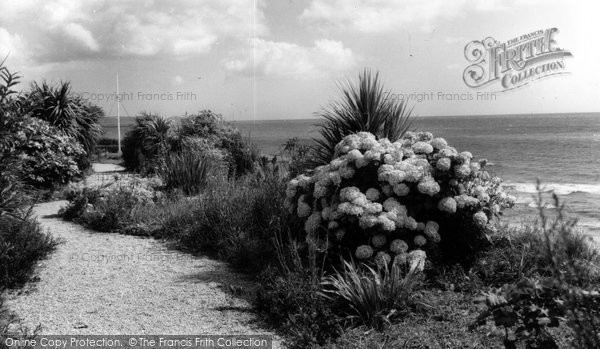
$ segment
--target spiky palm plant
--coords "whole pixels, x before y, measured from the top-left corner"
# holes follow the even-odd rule
[[[379,73],[373,74],[368,68],[359,75],[358,84],[354,85],[351,81],[340,83],[339,87],[342,95],[340,100],[332,102],[315,115],[324,120],[317,125],[320,137],[314,139],[313,151],[314,165],[319,165],[327,163],[332,160],[335,152],[334,148],[344,137],[350,134],[364,131],[372,133],[378,138],[387,138],[392,141],[399,139],[410,128],[412,108],[409,109],[405,100],[389,98],[389,91],[385,90],[379,79]]]
[[[48,122],[52,125],[56,127],[65,134],[74,138],[81,144],[89,155],[94,148],[98,139],[102,133],[102,129],[98,122],[100,118],[104,115],[102,109],[89,103],[71,92],[71,86],[69,82],[62,82],[54,86],[50,85],[44,81],[41,85],[36,82],[32,83],[30,91],[21,97],[21,102],[23,111]]]
[[[406,313],[413,302],[417,304],[418,290],[423,284],[422,277],[418,272],[412,270],[405,272],[404,268],[395,262],[389,269],[387,265],[383,268],[376,270],[366,265],[357,265],[350,261],[343,261],[343,269],[324,278],[321,284],[323,289],[319,294],[329,300],[342,302],[349,311],[347,318],[358,324],[363,324],[370,327],[381,329],[390,324],[392,319]]]
[[[127,133],[123,141],[123,159],[127,168],[134,170],[143,170],[154,171],[153,167],[163,154],[164,156],[168,148],[168,134],[171,127],[171,120],[165,118],[158,115],[143,112],[136,119],[136,123],[133,129]]]
[[[209,177],[213,174],[216,167],[211,159],[200,154],[187,150],[181,152],[168,154],[165,158],[164,165],[160,168],[159,173],[168,189],[180,189],[185,195],[197,195],[207,184]]]

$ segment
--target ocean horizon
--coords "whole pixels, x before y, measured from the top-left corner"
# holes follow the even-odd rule
[[[549,192],[555,192],[565,204],[566,212],[579,219],[579,227],[596,237],[600,237],[600,113],[580,113],[558,114],[462,115],[438,117],[434,116],[414,117],[412,127],[416,130],[430,131],[437,137],[443,137],[460,151],[470,151],[476,159],[488,159],[488,170],[503,178],[505,187],[518,197],[516,209],[508,210],[506,217],[511,223],[525,221],[539,213],[534,198],[536,192],[536,183],[539,179],[545,191],[543,207],[550,210],[554,207]],[[315,126],[319,119],[296,119],[292,120],[275,120],[237,121],[233,123],[245,137],[259,146],[263,153],[276,154],[281,151],[283,142],[296,136],[301,142],[308,142],[319,135]],[[116,134],[116,120],[104,119],[103,124],[108,134]],[[132,119],[123,119],[122,124],[122,135],[132,126]]]

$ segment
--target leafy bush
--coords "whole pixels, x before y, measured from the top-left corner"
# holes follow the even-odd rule
[[[136,117],[134,126],[125,136],[122,143],[123,159],[126,168],[130,170],[151,173],[155,173],[162,165],[161,161],[168,150],[168,137],[171,126],[171,121],[156,114],[142,113],[142,115]]]
[[[119,231],[136,222],[135,217],[136,212],[153,208],[162,198],[161,192],[156,189],[162,186],[162,182],[155,178],[145,179],[133,177],[124,177],[116,175],[114,180],[103,184],[86,188],[75,183],[68,189],[67,198],[70,203],[59,212],[64,219],[76,221],[98,231],[108,232]]]
[[[23,114],[23,98],[16,98],[16,92],[12,89],[18,83],[19,77],[0,65],[0,72],[3,81],[0,85],[0,100],[2,101],[0,111],[0,152],[3,174],[12,173],[10,182],[17,183],[14,181],[18,178],[37,188],[50,188],[58,184],[64,184],[81,174],[80,165],[85,164],[86,154],[83,148],[73,139],[46,121]]]
[[[207,184],[209,177],[214,174],[217,170],[212,160],[189,150],[185,150],[178,153],[171,153],[166,156],[164,164],[160,170],[159,174],[163,180],[167,189],[181,189],[185,195],[197,195]]]
[[[311,146],[308,144],[303,144],[296,136],[287,140],[282,146],[280,154],[283,159],[281,161],[287,162],[287,166],[289,171],[289,176],[294,177],[310,169],[312,164],[311,157],[312,157]]]
[[[539,227],[543,241],[534,251],[545,266],[541,278],[524,278],[513,284],[508,284],[499,289],[484,292],[480,300],[486,304],[487,308],[480,316],[474,326],[485,324],[488,318],[493,318],[495,325],[504,327],[508,332],[504,342],[506,348],[515,348],[518,342],[523,342],[529,347],[558,348],[557,340],[546,329],[559,326],[564,321],[574,332],[573,346],[579,348],[600,348],[600,292],[598,288],[600,278],[597,252],[574,233],[576,221],[567,219],[563,214],[564,207],[559,203],[558,197],[554,195],[557,217],[550,221],[541,207],[539,212],[540,216]],[[542,193],[539,189],[538,204],[542,203]],[[509,330],[514,330],[514,338],[509,337]]]
[[[26,282],[38,260],[46,257],[57,246],[58,241],[54,239],[47,233],[43,232],[39,224],[28,215],[17,218],[5,215],[0,217],[0,290],[9,287],[13,287]]]
[[[332,102],[316,115],[325,120],[318,127],[321,137],[314,139],[313,154],[314,160],[312,165],[321,165],[329,163],[336,154],[336,145],[349,135],[359,132],[368,132],[380,138],[387,138],[393,142],[401,138],[409,129],[412,110],[408,110],[405,99],[388,98],[390,91],[386,91],[380,81],[378,72],[374,75],[366,68],[359,77],[358,86],[354,86],[350,81],[340,86],[342,97],[340,101]]]
[[[83,148],[74,139],[64,135],[45,121],[23,116],[19,122],[20,130],[16,132],[19,142],[14,151],[22,154],[22,178],[26,183],[38,188],[51,188],[57,185],[63,185],[82,175],[79,164],[87,157]]]
[[[500,178],[490,176],[482,167],[486,161],[472,162],[472,155],[468,152],[459,153],[441,138],[434,138],[429,132],[407,133],[403,139],[393,143],[386,139],[376,140],[372,134],[362,132],[347,137],[336,146],[336,158],[327,165],[317,167],[312,175],[300,175],[288,183],[286,206],[304,222],[305,233],[315,238],[334,255],[355,255],[358,259],[383,264],[391,264],[393,260],[405,262],[416,259],[424,263],[426,249],[439,260],[451,264],[458,262],[471,263],[491,231],[488,221],[501,213],[502,209],[512,206],[514,199],[502,191]]]
[[[344,268],[342,272],[338,272],[326,277],[321,284],[324,297],[328,299],[341,301],[347,312],[347,318],[352,320],[356,324],[361,324],[381,330],[390,325],[394,319],[411,311],[411,307],[418,295],[416,291],[422,286],[422,276],[416,269],[410,269],[407,273],[399,263],[395,263],[389,268],[385,266],[378,271],[365,265],[361,269],[351,262],[343,261]]]
[[[207,146],[206,149],[221,149],[225,151],[224,155],[224,159],[227,165],[229,176],[241,176],[253,170],[254,162],[258,159],[259,155],[256,149],[250,144],[244,141],[239,131],[228,123],[225,122],[220,114],[216,114],[209,110],[204,110],[197,114],[190,115],[182,119],[177,134],[177,138],[174,149],[175,151],[184,147],[186,139],[202,139]]]

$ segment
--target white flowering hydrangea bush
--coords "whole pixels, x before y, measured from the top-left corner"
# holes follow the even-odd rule
[[[317,246],[334,254],[352,254],[356,259],[381,265],[394,262],[403,263],[422,270],[427,254],[435,255],[445,259],[460,259],[474,254],[477,243],[492,232],[491,221],[514,204],[514,198],[503,191],[500,178],[491,175],[485,170],[486,160],[474,161],[471,153],[458,151],[441,138],[434,138],[430,132],[407,132],[401,140],[392,142],[387,139],[377,139],[371,133],[362,132],[345,137],[336,147],[335,157],[329,164],[315,168],[311,174],[302,174],[288,182],[286,193],[286,207],[303,222],[305,233],[318,241]]]

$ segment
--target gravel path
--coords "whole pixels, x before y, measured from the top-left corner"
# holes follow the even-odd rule
[[[225,291],[230,285],[237,289],[250,290],[254,284],[242,275],[234,273],[224,263],[203,257],[196,257],[166,248],[165,244],[153,239],[115,234],[93,232],[73,223],[66,222],[55,216],[61,206],[65,205],[67,201],[56,201],[37,205],[35,211],[41,224],[56,237],[65,240],[48,259],[41,262],[37,269],[39,280],[29,284],[22,289],[8,292],[6,296],[6,305],[22,319],[22,324],[34,329],[38,324],[42,326],[41,334],[237,334],[273,334],[259,328],[248,302]]]

